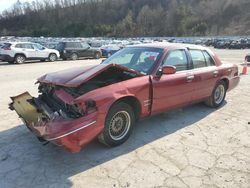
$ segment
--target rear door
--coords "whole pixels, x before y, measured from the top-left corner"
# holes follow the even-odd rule
[[[156,77],[152,78],[153,92],[153,99],[152,112],[153,114],[162,112],[171,109],[180,107],[186,105],[190,103],[194,92],[194,84],[193,82],[194,76],[191,69],[190,71],[190,60],[187,55],[187,49],[176,49],[171,51],[170,51],[163,62],[162,66],[171,65],[176,67],[177,73],[170,75],[163,75],[160,77]]]
[[[195,91],[195,95],[193,96],[193,100],[202,100],[210,96],[211,96],[214,86],[218,79],[219,73],[212,57],[206,50],[193,49],[189,49],[189,54],[192,60],[193,67],[194,81]]]
[[[20,46],[22,46],[22,50],[26,56],[26,58],[31,59],[35,59],[37,56],[37,54],[32,44],[30,43],[24,43]]]

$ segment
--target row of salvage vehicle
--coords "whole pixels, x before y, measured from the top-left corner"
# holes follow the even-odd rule
[[[69,42],[60,42],[56,45],[55,49],[51,49],[41,45],[42,44],[27,42],[7,42],[3,43],[0,47],[0,60],[5,61],[11,64],[21,64],[28,60],[50,61],[52,62],[57,60],[60,58],[64,60],[76,60],[83,57],[98,59],[102,57],[109,57],[121,49],[109,47],[103,49],[91,47],[88,43],[82,42],[77,42],[71,41]]]
[[[62,147],[71,152],[78,152],[91,141],[98,138],[100,142],[112,147],[123,144],[130,136],[137,121],[169,110],[186,106],[194,103],[203,102],[209,106],[215,108],[222,107],[227,93],[237,86],[240,80],[238,69],[237,65],[229,64],[223,64],[217,55],[207,48],[195,45],[162,43],[153,43],[124,48],[103,62],[101,64],[46,74],[38,79],[39,97],[33,97],[27,92],[23,93],[17,96],[11,97],[12,103],[9,104],[9,108],[17,113],[29,130],[42,142],[50,142]]]

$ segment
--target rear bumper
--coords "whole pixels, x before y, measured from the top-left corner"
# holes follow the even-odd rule
[[[103,129],[103,120],[99,118],[97,112],[92,113],[76,119],[67,118],[57,114],[49,114],[48,118],[48,114],[44,108],[44,106],[37,106],[29,101],[33,98],[27,92],[17,96],[11,98],[13,102],[9,106],[11,110],[15,110],[19,116],[23,121],[29,130],[34,134],[41,140],[41,139],[63,147],[67,150],[73,153],[78,152],[82,149],[81,148],[97,137]]]
[[[229,81],[229,83],[228,91],[230,91],[236,87],[239,83],[240,81],[240,77],[238,76],[234,77]]]
[[[14,61],[14,57],[9,56],[11,55],[0,54],[0,60],[9,62],[10,61]]]

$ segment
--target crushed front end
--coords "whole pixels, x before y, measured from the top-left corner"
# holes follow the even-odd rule
[[[39,87],[40,94],[37,98],[33,97],[27,92],[11,98],[12,102],[9,106],[11,110],[15,110],[28,128],[32,132],[38,137],[40,141],[48,142],[48,141],[63,147],[71,152],[79,152],[81,148],[96,137],[100,132],[102,128],[98,124],[96,107],[94,102],[90,101],[86,102],[86,104],[75,104],[74,101],[75,98],[67,92],[61,87],[41,83]]]

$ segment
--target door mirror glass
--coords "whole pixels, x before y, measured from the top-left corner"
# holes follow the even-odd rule
[[[174,66],[165,66],[161,68],[162,75],[163,74],[175,74],[176,72],[176,67]]]

